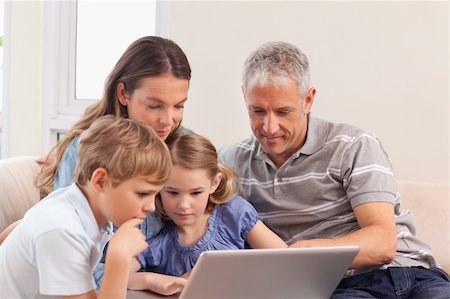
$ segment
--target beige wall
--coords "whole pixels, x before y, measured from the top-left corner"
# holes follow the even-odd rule
[[[375,133],[380,139],[392,159],[398,179],[444,183],[449,182],[449,164],[448,29],[448,2],[313,2],[254,2],[231,1],[227,2],[191,2],[177,1],[170,4],[170,35],[186,52],[194,69],[189,101],[186,110],[185,125],[211,138],[218,147],[243,139],[249,135],[250,131],[240,86],[241,65],[250,52],[264,42],[271,40],[285,40],[297,45],[310,57],[312,84],[318,89],[312,113],[316,116],[335,121],[351,123]]]
[[[373,132],[381,139],[393,162],[397,178],[404,180],[449,183],[449,150],[448,41],[448,2],[354,2],[319,2],[217,1],[171,1],[169,7],[169,36],[183,48],[189,57],[193,70],[189,102],[186,106],[185,125],[210,138],[219,147],[241,140],[251,134],[240,88],[241,65],[249,52],[268,40],[285,40],[298,45],[309,57],[312,70],[312,83],[318,90],[312,114],[335,121],[351,123]],[[41,4],[37,2],[25,2],[36,7],[15,18],[12,29],[15,34],[12,62],[11,85],[11,107],[10,156],[29,154],[41,155],[41,68],[42,53],[39,35],[42,30]],[[15,9],[23,9],[18,1]]]
[[[41,155],[42,139],[42,116],[41,112],[42,94],[42,32],[43,28],[42,3],[37,1],[18,1],[9,3],[10,11],[9,39],[4,42],[10,42],[13,46],[5,63],[5,71],[11,71],[4,74],[5,82],[3,104],[4,102],[3,113],[8,115],[3,122],[3,130],[7,129],[8,133],[2,132],[2,141],[8,144],[8,152],[3,152],[1,156]],[[6,146],[2,146],[2,151],[6,150]]]

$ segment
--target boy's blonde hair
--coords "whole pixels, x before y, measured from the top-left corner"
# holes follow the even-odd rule
[[[114,187],[122,182],[133,177],[146,177],[153,184],[158,185],[162,185],[168,180],[172,166],[170,154],[166,145],[162,139],[147,125],[137,121],[115,116],[110,115],[101,117],[92,123],[90,127],[81,134],[79,142],[79,155],[74,180],[80,185],[84,185],[90,180],[93,173],[97,168],[104,167],[107,171]]]
[[[224,203],[237,194],[239,190],[239,185],[235,173],[228,167],[218,162],[217,152],[213,144],[206,138],[194,133],[188,133],[177,136],[173,141],[168,144],[173,166],[174,164],[190,170],[194,170],[203,169],[207,171],[211,180],[220,172],[222,176],[221,182],[215,192],[210,195],[207,205],[206,210],[210,212],[214,211],[219,205]],[[164,211],[160,202],[160,198],[157,199],[157,209],[165,216],[167,216]]]

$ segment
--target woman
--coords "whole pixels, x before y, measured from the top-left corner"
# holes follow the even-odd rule
[[[183,114],[184,106],[187,96],[191,74],[189,63],[184,53],[173,41],[155,36],[147,36],[134,41],[123,54],[106,80],[103,96],[100,101],[87,109],[85,115],[78,121],[54,150],[56,156],[38,177],[38,187],[48,191],[66,186],[71,183],[77,159],[77,143],[80,133],[89,127],[92,122],[101,116],[109,114],[139,120],[151,126],[163,140],[169,140],[179,132]]]

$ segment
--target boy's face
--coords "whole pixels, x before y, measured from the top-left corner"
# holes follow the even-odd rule
[[[161,189],[163,185],[156,185],[152,184],[144,178],[139,177],[135,177],[124,181],[115,187],[113,187],[111,182],[107,180],[105,188],[102,194],[103,199],[100,202],[103,216],[117,226],[119,226],[126,221],[133,218],[145,219],[148,213],[155,211],[155,196]]]

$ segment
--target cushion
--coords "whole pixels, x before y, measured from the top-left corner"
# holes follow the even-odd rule
[[[8,225],[17,220],[22,218],[25,212],[36,203],[40,200],[39,191],[34,185],[34,179],[39,172],[41,168],[36,161],[36,157],[25,156],[0,160],[0,232],[4,230]]]
[[[441,265],[441,267],[449,273],[450,271],[450,230],[449,226],[450,214],[449,185],[443,184],[437,184],[413,182],[399,181],[398,185],[401,198],[401,205],[403,209],[409,209],[412,213],[413,218],[416,228],[416,234],[418,238],[426,242],[431,247],[433,254]]]

